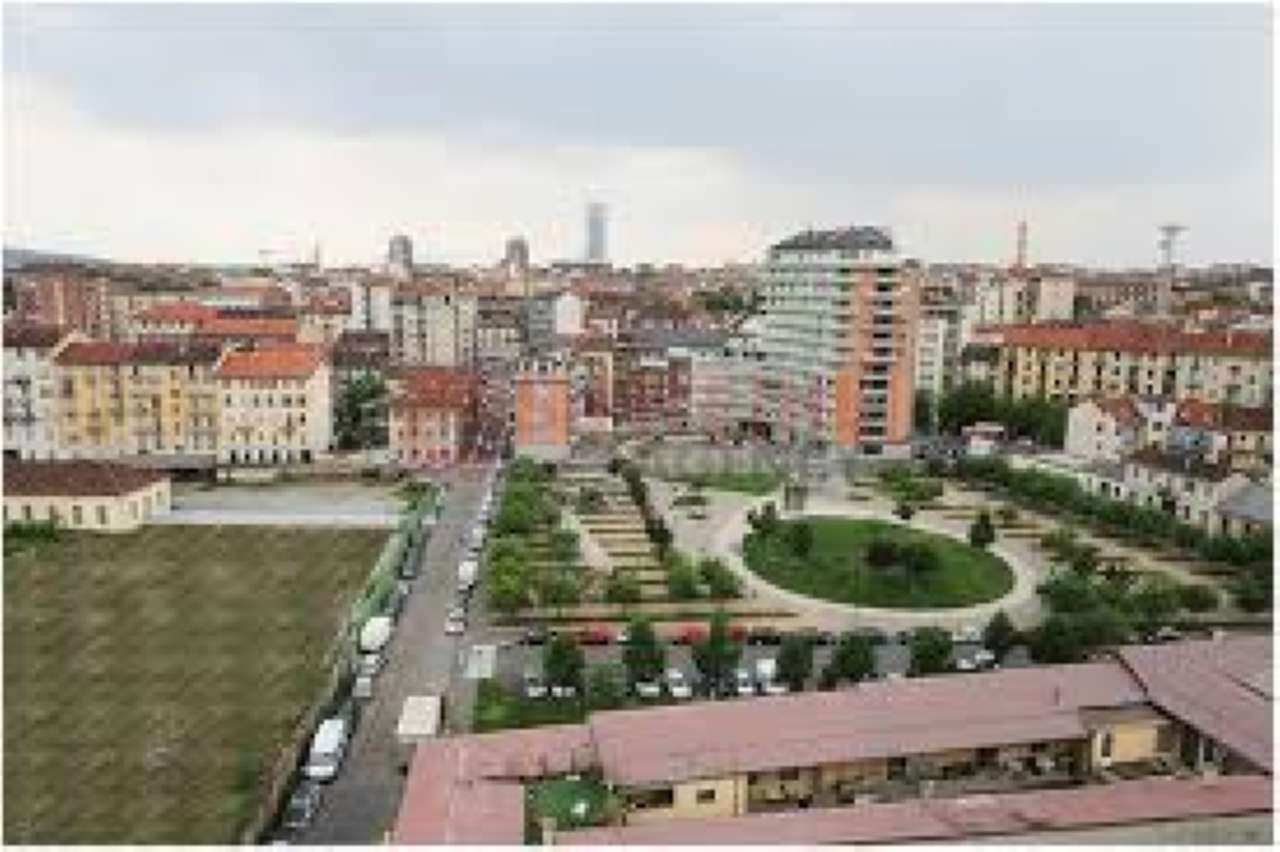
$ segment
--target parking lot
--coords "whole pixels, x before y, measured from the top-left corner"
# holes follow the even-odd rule
[[[544,645],[510,644],[498,648],[494,671],[495,679],[504,686],[522,690],[524,674],[529,673],[541,676]],[[889,641],[874,647],[875,675],[877,679],[906,675],[910,667],[910,650],[906,644],[898,641]],[[680,671],[697,692],[701,680],[689,645],[667,644],[666,666]],[[613,644],[582,646],[588,671],[593,666],[622,663],[623,645]],[[758,661],[778,657],[779,646],[744,644],[739,666],[754,675]],[[805,689],[816,689],[819,677],[829,662],[834,649],[834,645],[817,645],[814,649],[813,671]],[[972,658],[982,645],[970,642],[954,644],[951,662]],[[1014,648],[1006,659],[1005,668],[1030,664],[1024,648]]]
[[[174,483],[172,495],[172,510],[168,515],[155,517],[154,521],[171,524],[287,526],[344,526],[392,528],[397,525],[402,502],[395,494],[395,486],[377,483],[349,482],[284,483],[203,485],[187,483]]]

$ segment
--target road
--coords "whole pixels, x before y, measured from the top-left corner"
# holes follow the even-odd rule
[[[432,693],[446,694],[446,715],[468,719],[475,685],[459,678],[458,657],[467,641],[466,637],[446,637],[443,630],[446,614],[455,596],[462,537],[475,520],[487,465],[455,469],[445,480],[450,483],[442,516],[424,548],[421,570],[393,635],[388,661],[375,682],[373,698],[365,706],[339,777],[325,789],[316,819],[295,841],[309,845],[381,843],[386,832],[392,828],[404,786],[394,732],[405,696]]]

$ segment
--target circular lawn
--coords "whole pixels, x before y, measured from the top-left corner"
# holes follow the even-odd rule
[[[828,601],[881,608],[916,609],[964,607],[996,600],[1011,590],[1015,579],[1009,567],[997,556],[948,537],[882,521],[821,517],[779,523],[779,529],[767,537],[752,533],[743,547],[748,568],[782,589]],[[870,553],[874,541],[883,552],[887,541],[890,549],[932,552],[923,568],[909,559],[890,559],[888,564],[875,565],[876,557]],[[791,527],[806,523],[812,531],[812,545],[806,557],[798,555]]]

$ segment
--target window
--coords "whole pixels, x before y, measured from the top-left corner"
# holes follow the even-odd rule
[[[799,769],[787,769],[779,772],[778,775],[779,779],[783,781],[791,781],[798,780],[800,776],[800,772]]]
[[[32,521],[32,508],[29,504],[22,507],[22,512],[23,520],[28,522]]]
[[[1100,747],[1100,756],[1106,760],[1111,757],[1113,748],[1113,735],[1109,730],[1102,735]]]
[[[696,800],[698,804],[710,804],[716,802],[716,790],[713,788],[704,788],[698,790],[696,794]]]
[[[97,522],[99,526],[107,526],[108,522],[107,517],[107,512],[106,507],[99,505],[96,509]]]
[[[72,506],[72,523],[78,526],[83,524],[83,516],[82,507],[77,504]]]
[[[1170,753],[1176,750],[1177,743],[1177,734],[1175,726],[1171,724],[1164,724],[1157,728],[1156,750],[1161,753]]]
[[[674,806],[674,792],[672,787],[637,791],[630,796],[630,802],[637,808],[660,808]]]

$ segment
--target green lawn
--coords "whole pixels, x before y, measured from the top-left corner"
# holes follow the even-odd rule
[[[541,842],[540,819],[545,818],[554,818],[556,829],[562,831],[585,827],[605,824],[611,808],[610,793],[599,779],[588,775],[551,779],[530,783],[525,789],[527,821],[534,838]],[[580,808],[580,803],[585,803],[585,809]],[[579,810],[575,813],[575,806],[579,806]]]
[[[742,471],[705,474],[680,478],[676,481],[696,483],[707,489],[736,492],[759,496],[771,493],[780,487],[782,480],[778,474],[770,471]]]
[[[585,720],[585,710],[579,700],[529,699],[492,681],[481,681],[478,686],[477,698],[475,702],[472,731],[479,733],[515,728],[535,727],[544,725],[577,723]]]
[[[844,603],[890,608],[943,608],[967,606],[996,599],[1011,590],[1014,576],[1000,558],[952,539],[880,521],[831,518],[810,518],[815,540],[809,559],[792,558],[780,541],[768,543],[767,547],[750,549],[747,560],[751,568],[777,586],[813,597]],[[868,544],[877,537],[924,542],[938,554],[938,569],[914,580],[900,571],[870,567],[863,561]]]
[[[4,560],[4,830],[6,842],[24,844],[231,844],[255,812],[263,795],[265,776],[287,743],[293,727],[323,687],[322,657],[384,543],[386,532],[315,529],[156,526],[120,536],[71,533]]]

